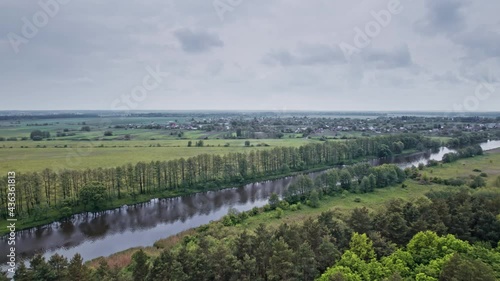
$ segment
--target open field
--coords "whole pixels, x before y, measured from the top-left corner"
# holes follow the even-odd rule
[[[443,178],[461,177],[465,178],[471,175],[477,176],[482,172],[486,173],[488,176],[486,179],[488,186],[492,186],[497,176],[500,176],[500,149],[498,149],[485,152],[484,156],[478,156],[471,158],[460,159],[454,163],[444,164],[437,167],[427,168],[424,171],[430,176],[435,176]],[[481,172],[473,172],[474,168],[480,170]]]
[[[225,154],[233,152],[241,152],[253,150],[268,149],[280,146],[297,147],[304,144],[317,141],[301,138],[292,138],[290,139],[274,139],[250,140],[252,147],[244,147],[245,140],[204,140],[204,147],[194,147],[195,141],[193,139],[193,147],[187,147],[188,140],[126,141],[37,141],[10,141],[0,142],[0,156],[3,160],[0,164],[0,171],[3,175],[8,169],[19,172],[30,171],[40,171],[46,168],[57,170],[66,168],[71,169],[79,169],[105,167],[114,167],[128,163],[147,162],[159,160],[167,160],[190,157],[205,153],[210,154]],[[260,144],[266,144],[270,146],[256,146]],[[230,146],[225,147],[226,143]]]

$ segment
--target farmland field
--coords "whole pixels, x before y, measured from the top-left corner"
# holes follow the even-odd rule
[[[302,138],[298,139],[276,139],[250,140],[252,147],[245,147],[244,140],[210,140],[204,141],[204,147],[187,147],[188,140],[122,141],[43,141],[39,142],[29,141],[8,141],[0,143],[0,157],[4,160],[0,164],[0,171],[14,170],[19,172],[28,171],[40,171],[46,168],[57,170],[66,168],[71,169],[79,169],[105,167],[113,167],[129,163],[144,161],[168,160],[189,157],[204,153],[211,154],[225,154],[233,152],[241,152],[255,150],[268,149],[279,146],[298,146],[315,141]],[[260,144],[266,144],[269,146],[256,146]],[[226,143],[230,146],[225,147]]]

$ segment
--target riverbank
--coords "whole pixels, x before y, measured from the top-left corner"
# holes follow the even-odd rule
[[[316,217],[322,212],[331,210],[342,216],[358,207],[364,207],[375,211],[380,209],[386,201],[395,199],[412,200],[423,197],[427,193],[433,191],[455,190],[458,188],[437,184],[421,184],[416,181],[409,179],[405,181],[406,189],[399,186],[393,186],[376,190],[372,193],[359,194],[347,193],[337,196],[325,196],[321,199],[319,208],[314,208],[304,205],[298,210],[284,210],[281,217],[277,218],[275,211],[259,213],[246,219],[241,223],[234,226],[224,226],[220,220],[195,228],[190,229],[172,236],[156,241],[153,246],[132,248],[116,253],[105,258],[109,265],[121,268],[130,264],[131,256],[141,248],[150,256],[158,256],[163,250],[172,248],[187,236],[203,231],[224,227],[224,231],[228,233],[238,233],[245,230],[253,231],[261,222],[270,227],[276,227],[283,223],[291,224],[312,217]],[[448,177],[457,177],[476,173],[473,169],[489,167],[488,178],[492,180],[500,175],[500,148],[490,151],[484,155],[460,160],[454,163],[444,164],[434,167],[428,167],[424,169],[424,173],[431,173],[435,175],[444,175]],[[488,187],[481,189],[499,192],[498,188],[493,186],[492,181],[488,180]],[[99,258],[88,261],[91,266],[97,266]]]
[[[324,165],[309,168],[305,170],[255,178],[246,180],[239,184],[226,184],[203,189],[194,189],[168,190],[147,194],[138,195],[134,198],[130,197],[126,197],[109,201],[96,212],[86,212],[84,206],[80,205],[72,208],[72,216],[76,216],[88,213],[98,213],[119,208],[125,205],[135,205],[145,203],[154,199],[171,198],[186,196],[209,191],[215,191],[239,187],[252,183],[276,180],[301,174],[306,174],[331,169],[339,165],[328,166],[330,165]],[[16,226],[18,231],[45,226],[55,222],[62,221],[69,217],[60,213],[58,210],[51,209],[44,214],[44,218],[40,219],[30,218],[18,218]],[[362,157],[364,158],[354,159],[348,162],[342,164],[348,165],[378,159],[375,157]],[[7,221],[0,221],[0,237],[8,233],[7,225]],[[413,149],[403,151],[403,153],[395,155],[401,157],[421,153]]]
[[[224,227],[222,221],[215,221],[199,227],[190,229],[175,235],[156,241],[153,246],[132,248],[112,255],[105,258],[110,266],[115,266],[122,267],[128,265],[131,260],[131,256],[140,249],[144,249],[147,254],[151,256],[158,256],[164,249],[168,249],[174,246],[188,236],[200,231],[209,231],[212,229],[223,227],[225,232],[232,233],[238,233],[244,230],[252,231],[262,223],[270,227],[276,227],[283,223],[292,223],[302,221],[310,217],[316,217],[321,213],[327,211],[332,210],[339,214],[346,214],[353,209],[359,207],[366,207],[372,210],[377,210],[383,206],[384,202],[395,199],[412,200],[424,196],[427,192],[445,190],[451,188],[443,185],[420,185],[416,181],[408,180],[404,183],[408,186],[402,189],[400,185],[377,189],[373,193],[358,194],[348,193],[341,196],[324,196],[320,201],[320,206],[316,209],[303,204],[300,210],[284,210],[280,219],[276,217],[275,211],[263,212],[248,218],[241,223],[234,226]],[[97,266],[99,258],[88,261],[91,266]]]

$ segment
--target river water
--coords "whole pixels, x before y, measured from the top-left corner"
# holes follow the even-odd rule
[[[101,256],[106,256],[129,248],[141,246],[151,246],[155,241],[210,222],[221,218],[228,213],[229,208],[234,208],[240,211],[246,211],[256,207],[261,207],[267,204],[269,196],[273,193],[282,195],[288,186],[295,181],[296,177],[287,177],[281,179],[250,184],[240,187],[215,191],[211,191],[180,197],[165,199],[154,199],[146,203],[137,204],[95,214],[91,213],[75,215],[70,221],[53,223],[48,225],[16,232],[16,253],[19,258],[29,258],[36,253],[42,253],[47,257],[57,253],[70,258],[76,253],[80,253],[85,261]],[[436,152],[428,152],[382,159],[371,160],[370,164],[377,165],[388,163],[394,163],[402,168],[416,166],[420,163],[426,163],[431,159],[440,161],[445,153],[454,151],[444,147]],[[7,260],[6,254],[9,248],[4,235],[1,239],[0,250],[0,262],[3,266]],[[490,141],[481,145],[485,151],[500,147],[500,141]],[[325,171],[308,174],[313,178]]]

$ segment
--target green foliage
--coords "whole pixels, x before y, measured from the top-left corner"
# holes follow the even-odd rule
[[[133,280],[136,281],[142,281],[146,280],[146,277],[149,271],[148,258],[148,257],[144,252],[142,249],[133,254],[132,259],[134,264],[133,265]]]
[[[50,132],[47,131],[35,130],[30,133],[30,139],[34,140],[35,141],[39,141],[46,138],[50,138]]]
[[[273,210],[277,208],[280,201],[278,194],[274,193],[272,193],[269,198],[268,203],[271,209]]]
[[[101,184],[97,182],[93,182],[88,184],[81,188],[79,194],[79,198],[83,205],[90,206],[92,210],[96,210],[101,207],[103,203],[106,199],[106,188]]]
[[[469,187],[473,188],[477,188],[486,186],[486,182],[484,178],[480,176],[475,176],[469,185]]]
[[[269,228],[262,224],[255,228],[223,227],[218,223],[212,224],[190,236],[185,236],[180,242],[165,250],[157,257],[143,259],[141,279],[148,268],[146,281],[166,280],[369,280],[439,280],[448,276],[456,279],[461,273],[460,268],[451,266],[451,260],[459,254],[464,268],[478,267],[485,275],[476,274],[482,278],[500,278],[500,253],[496,247],[500,230],[496,217],[500,211],[496,203],[500,198],[500,193],[492,191],[479,191],[472,193],[468,189],[428,193],[428,198],[409,201],[395,200],[389,202],[379,210],[372,212],[366,208],[356,208],[349,214],[337,215],[332,211],[322,213],[315,219],[309,218],[300,223],[285,223]],[[262,214],[266,218],[283,216],[282,209],[278,207],[270,214]],[[233,210],[225,217],[240,221],[243,214]],[[92,276],[102,276],[107,267],[104,265],[92,270]],[[137,263],[135,260],[122,271],[132,276]],[[39,260],[36,273],[43,274],[50,271]],[[473,245],[457,237],[464,237],[471,241],[484,241]],[[25,270],[25,275],[35,274],[34,270]],[[455,214],[456,218],[451,218],[448,212]],[[438,234],[434,229],[438,229],[442,234]],[[447,232],[455,235],[442,235]],[[345,222],[339,218],[348,218]]]
[[[309,197],[309,206],[315,208],[319,207],[320,204],[319,199],[319,195],[317,190],[315,189],[311,191]]]
[[[349,245],[351,251],[355,254],[361,259],[365,261],[369,261],[375,258],[375,252],[373,246],[373,242],[367,237],[366,233],[361,234],[357,233],[354,233],[351,239],[351,241]]]
[[[479,260],[470,258],[461,254],[457,254],[455,253],[452,258],[447,261],[442,268],[439,278],[440,281],[492,281],[497,280],[493,271],[491,267]]]
[[[277,207],[275,213],[275,217],[278,219],[282,218],[284,214],[283,208],[282,210],[280,207]]]
[[[345,169],[342,169],[339,175],[340,182],[342,189],[347,190],[348,190],[351,188],[352,180],[353,177],[349,171]]]

